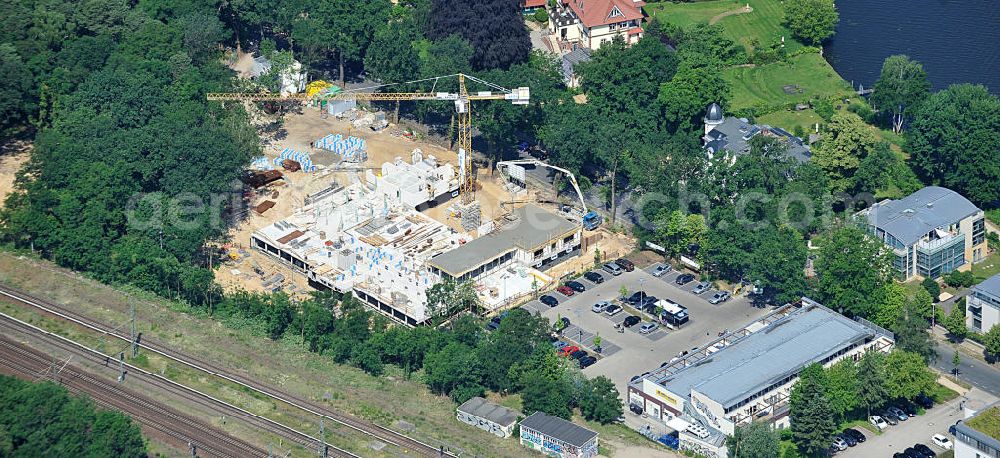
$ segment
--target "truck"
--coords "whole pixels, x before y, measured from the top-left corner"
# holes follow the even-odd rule
[[[602,220],[600,215],[594,211],[590,211],[583,216],[582,221],[584,229],[589,230],[594,230],[601,224]]]

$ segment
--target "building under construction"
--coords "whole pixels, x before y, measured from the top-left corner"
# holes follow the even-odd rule
[[[489,309],[497,308],[548,284],[552,279],[534,268],[577,249],[581,243],[581,225],[577,222],[532,204],[525,205],[496,220],[478,224],[474,231],[478,237],[459,232],[418,211],[439,205],[454,197],[459,187],[458,175],[451,164],[439,164],[432,156],[427,158],[415,152],[410,162],[399,160],[384,164],[379,175],[367,169],[364,181],[345,186],[333,185],[306,198],[305,205],[289,217],[262,228],[251,234],[251,245],[305,275],[314,287],[352,294],[389,317],[409,325],[419,325],[431,318],[426,293],[430,287],[447,279],[473,282],[483,305]]]

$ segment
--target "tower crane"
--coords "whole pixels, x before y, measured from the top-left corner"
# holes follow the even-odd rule
[[[471,102],[481,100],[507,100],[516,105],[527,105],[530,97],[529,87],[519,87],[511,90],[465,74],[456,74],[403,83],[397,83],[346,90],[335,89],[308,95],[304,93],[284,95],[273,93],[207,93],[207,101],[299,101],[303,102],[339,100],[386,101],[407,101],[430,100],[454,102],[455,111],[458,116],[458,133],[457,152],[459,159],[460,192],[463,203],[467,204],[472,202],[476,188],[475,173],[472,168],[471,147],[472,134],[471,117]],[[396,84],[409,84],[426,81],[434,81],[436,86],[437,80],[457,76],[459,88],[458,92],[405,92],[362,92]],[[481,84],[495,90],[469,93],[466,86],[466,79]]]

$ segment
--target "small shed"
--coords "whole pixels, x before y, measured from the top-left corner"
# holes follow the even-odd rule
[[[483,397],[473,397],[457,408],[456,415],[458,420],[492,433],[502,438],[510,437],[519,414],[514,410],[488,402]]]
[[[564,458],[595,458],[598,454],[598,433],[558,417],[551,416],[541,412],[537,412],[521,421],[520,426],[520,438],[521,444],[551,457]]]

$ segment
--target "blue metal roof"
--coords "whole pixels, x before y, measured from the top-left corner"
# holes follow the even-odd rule
[[[874,330],[821,306],[815,305],[806,305],[766,327],[714,353],[704,360],[658,382],[674,393],[688,395],[693,390],[703,394],[728,408],[774,383],[798,372],[807,365],[820,361],[854,343],[877,335]]]
[[[865,211],[868,221],[873,225],[889,233],[905,245],[912,245],[930,232],[937,228],[950,225],[981,211],[978,207],[956,192],[942,187],[930,186],[921,189],[899,200],[892,200],[877,204]]]
[[[1000,298],[1000,274],[997,274],[972,287],[974,290],[979,291]]]

